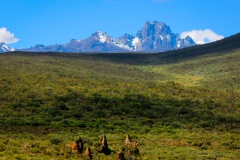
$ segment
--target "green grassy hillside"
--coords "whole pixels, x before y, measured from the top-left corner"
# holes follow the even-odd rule
[[[101,134],[105,133],[109,138],[111,149],[117,152],[122,146],[126,134],[132,134],[134,139],[139,141],[140,156],[135,159],[236,159],[240,158],[239,152],[240,112],[240,34],[210,44],[157,54],[92,54],[88,55],[82,54],[58,53],[26,53],[20,52],[0,54],[0,125],[1,129],[0,156],[4,159],[10,158],[21,159],[43,158],[62,159],[74,159],[83,157],[71,154],[70,150],[64,146],[79,136],[84,137],[85,143],[93,149],[95,159],[115,159],[115,152],[108,156],[97,154],[95,144]]]

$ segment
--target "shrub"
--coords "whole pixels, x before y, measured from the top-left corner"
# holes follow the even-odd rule
[[[35,147],[31,148],[30,147],[29,151],[36,154],[36,153],[40,153],[40,152],[39,148]]]
[[[4,143],[0,143],[0,152],[1,152],[5,151],[6,147]]]
[[[171,126],[175,128],[180,128],[181,127],[181,123],[176,121],[175,121],[171,123]]]
[[[53,137],[49,140],[51,144],[57,145],[62,142],[62,138],[58,137]]]

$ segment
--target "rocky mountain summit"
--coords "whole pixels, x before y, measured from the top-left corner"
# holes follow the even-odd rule
[[[159,52],[182,48],[191,46],[195,45],[195,43],[191,37],[187,37],[183,39],[181,39],[179,35],[175,33],[172,33],[170,27],[165,24],[166,23],[156,21],[152,22],[147,21],[149,22],[146,22],[143,28],[137,32],[135,37],[130,35],[125,34],[125,35],[115,40],[120,44],[130,51],[155,52]]]
[[[186,37],[185,39],[181,39],[178,34],[172,32],[169,26],[162,22],[154,21],[155,22],[151,22],[147,21],[142,29],[143,30],[138,31],[134,40],[133,39],[133,43],[135,46],[135,50],[138,51],[161,51],[165,51],[169,50],[182,48],[190,46],[195,45],[195,43],[192,39],[191,37]]]

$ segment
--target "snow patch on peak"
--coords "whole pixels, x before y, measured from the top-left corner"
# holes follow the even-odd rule
[[[99,37],[99,41],[103,43],[106,42],[107,42],[107,37],[108,37],[106,33],[107,32],[98,31],[96,32]]]
[[[137,51],[137,48],[138,46],[141,42],[140,38],[136,37],[135,37],[132,42],[132,44],[134,47],[134,51]]]
[[[107,39],[106,35],[102,34],[99,34],[100,40],[100,42],[104,43],[104,41],[105,43]]]
[[[121,48],[131,51],[134,51],[134,49],[130,47],[129,46],[122,43],[114,42],[114,44]]]
[[[166,35],[167,40],[170,41],[171,39],[171,35],[167,34],[169,35]]]
[[[81,40],[73,39],[72,38],[70,42],[79,42],[77,43],[81,42]]]
[[[159,35],[160,38],[163,42],[164,38],[162,35]]]
[[[181,41],[177,41],[177,46],[179,49],[181,45]]]
[[[154,24],[154,22],[148,21],[146,22],[152,25]]]

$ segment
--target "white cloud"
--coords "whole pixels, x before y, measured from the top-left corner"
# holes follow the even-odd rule
[[[203,44],[216,41],[224,38],[224,36],[220,35],[219,35],[215,33],[211,30],[210,29],[207,29],[203,30],[195,30],[183,32],[182,31],[181,38],[185,38],[185,37],[189,36],[198,44]]]
[[[9,32],[8,30],[7,32],[7,28],[3,28],[5,27],[1,28],[0,29],[0,42],[3,42],[7,44],[14,43],[18,42],[19,40],[19,39],[14,37],[14,34]]]

